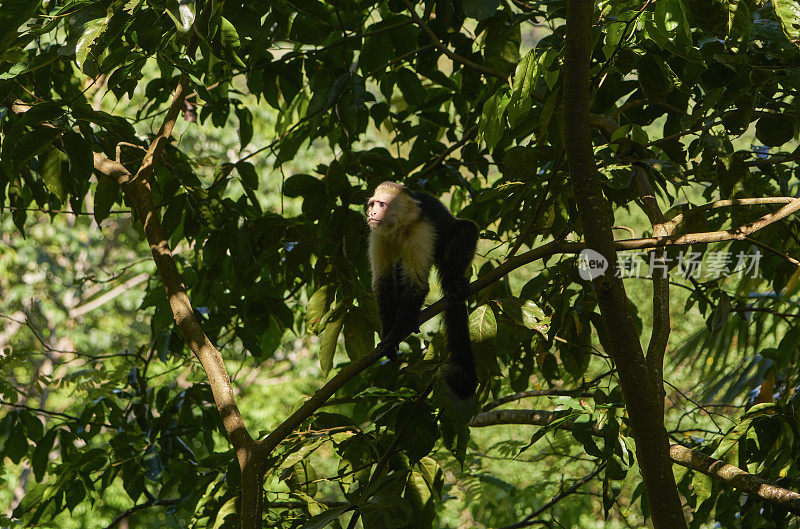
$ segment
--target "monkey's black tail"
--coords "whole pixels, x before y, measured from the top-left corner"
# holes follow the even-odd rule
[[[467,399],[474,394],[478,385],[478,378],[474,356],[472,352],[469,334],[467,310],[465,300],[448,299],[444,314],[447,347],[449,352],[448,362],[444,372],[445,381],[455,394],[462,399]]]

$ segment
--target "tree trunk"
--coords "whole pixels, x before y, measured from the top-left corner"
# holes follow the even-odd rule
[[[240,450],[239,460],[241,473],[241,508],[240,513],[241,529],[261,529],[263,514],[263,489],[266,455],[254,442],[245,449]]]
[[[664,389],[658,382],[661,375],[648,372],[643,351],[629,309],[628,300],[621,277],[616,277],[617,263],[607,204],[597,177],[589,121],[589,90],[590,36],[593,17],[594,2],[587,0],[567,0],[566,37],[564,79],[564,104],[565,142],[569,166],[570,180],[573,187],[587,246],[603,255],[610,265],[604,274],[593,281],[604,324],[611,339],[611,354],[616,364],[636,444],[637,459],[643,478],[654,527],[658,529],[681,529],[686,527],[669,457],[668,437],[663,424],[664,408]]]

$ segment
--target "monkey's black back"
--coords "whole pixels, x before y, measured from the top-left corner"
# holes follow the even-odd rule
[[[426,193],[418,192],[410,194],[419,205],[421,216],[432,224],[436,233],[434,259],[446,301],[444,314],[446,333],[446,340],[450,355],[444,378],[455,394],[462,399],[468,398],[473,395],[478,384],[478,379],[474,357],[472,353],[469,335],[466,297],[469,292],[469,282],[465,276],[474,256],[479,235],[478,225],[469,220],[456,218],[438,199]]]
[[[429,220],[436,231],[436,239],[434,259],[443,284],[446,290],[457,281],[462,279],[473,258],[479,234],[478,227],[470,220],[456,218],[436,197],[424,192],[410,192],[412,198],[419,204],[421,216]]]
[[[451,225],[457,220],[439,199],[425,192],[410,192],[411,197],[419,204],[422,216],[431,220],[435,227]]]

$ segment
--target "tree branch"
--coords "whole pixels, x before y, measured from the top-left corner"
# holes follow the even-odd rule
[[[672,462],[703,474],[730,487],[737,489],[784,508],[795,514],[800,515],[800,493],[770,484],[764,479],[749,473],[735,466],[710,457],[703,453],[680,445],[669,446],[669,457]],[[516,424],[547,426],[557,419],[564,416],[564,412],[528,409],[526,410],[495,410],[478,414],[468,423],[472,427],[479,427]],[[573,420],[568,420],[556,426],[557,429],[571,430]],[[592,433],[600,435],[599,429],[594,428]]]
[[[374,349],[371,353],[346,366],[341,370],[300,407],[259,443],[266,453],[270,452],[297,427],[307,419],[345,384],[356,375],[378,361],[382,356]],[[519,267],[558,253],[578,253],[587,247],[584,243],[568,242],[560,240],[554,240],[505,261],[470,284],[470,293],[474,294],[485,288]],[[690,234],[679,238],[669,237],[656,237],[618,241],[614,243],[616,250],[630,250],[696,243],[705,234]],[[441,299],[421,311],[418,324],[424,323],[444,310],[445,300]],[[732,240],[736,235],[728,232],[713,232],[724,234],[718,240]]]
[[[566,490],[561,492],[544,505],[531,514],[527,516],[522,520],[514,524],[502,527],[499,529],[520,529],[531,525],[536,522],[536,518],[562,500],[570,495],[574,494],[578,489],[590,481],[602,471],[605,465],[601,464],[591,473],[577,481]]]
[[[655,383],[661,376],[652,376],[648,371],[621,277],[617,277],[618,265],[608,206],[598,177],[594,156],[589,113],[590,88],[591,38],[595,3],[588,0],[567,0],[563,77],[564,111],[564,138],[569,170],[569,179],[574,191],[578,213],[588,247],[600,253],[608,264],[609,272],[596,278],[592,282],[604,325],[610,340],[610,352],[616,365],[636,444],[636,458],[642,475],[655,529],[685,529],[686,522],[668,456],[668,439],[664,424],[663,387]]]
[[[529,390],[509,395],[488,403],[481,408],[483,412],[491,410],[505,404],[527,398],[545,396],[565,396],[577,398],[591,398],[593,394],[585,391],[585,388],[571,389],[564,389],[555,388],[544,390]]]
[[[431,162],[417,173],[413,176],[418,177],[423,176],[434,169],[448,156],[453,152],[465,144],[470,138],[476,134],[478,130],[478,126],[474,125],[464,133],[462,138],[450,146],[441,153]]]
[[[647,364],[649,374],[656,378],[655,384],[663,395],[663,361],[671,331],[669,303],[670,297],[670,281],[666,249],[658,249],[652,256],[653,269],[651,271],[653,286],[653,322],[651,335],[645,360]],[[634,168],[637,189],[640,195],[642,208],[650,220],[654,236],[664,236],[670,234],[665,227],[663,214],[658,204],[654,191],[644,167],[637,163]]]
[[[681,223],[687,218],[696,214],[713,209],[737,206],[746,206],[776,204],[789,204],[796,200],[794,197],[760,197],[756,198],[742,198],[716,201],[691,208],[687,211],[679,213],[664,223],[668,235],[672,235],[676,228]]]
[[[148,279],[149,273],[141,273],[127,280],[109,291],[86,303],[77,307],[70,312],[69,317],[76,318],[101,306],[122,294],[131,288]]]
[[[107,529],[111,529],[124,519],[139,511],[152,507],[159,506],[167,506],[176,504],[179,500],[177,499],[169,499],[159,500],[155,498],[144,503],[135,505],[117,516],[104,528]]]
[[[199,360],[207,375],[221,419],[240,460],[245,457],[244,451],[252,442],[237,405],[231,384],[220,353],[206,336],[196,317],[181,277],[171,253],[166,236],[154,208],[148,179],[137,179],[120,163],[110,160],[102,154],[94,152],[94,166],[96,170],[116,180],[133,203],[138,216],[143,224],[145,234],[162,281],[165,287],[174,318],[184,340]]]
[[[790,490],[770,484],[764,479],[749,473],[735,466],[680,445],[670,445],[670,457],[674,463],[699,472],[725,484],[784,508],[796,515],[800,515],[800,494]]]
[[[613,373],[612,369],[597,376],[592,380],[584,382],[577,388],[571,389],[557,388],[553,388],[545,390],[533,390],[525,391],[506,396],[489,403],[483,406],[482,411],[485,412],[507,403],[519,400],[525,398],[543,396],[562,396],[585,397],[587,398],[593,396],[587,390],[595,385],[604,378]]]

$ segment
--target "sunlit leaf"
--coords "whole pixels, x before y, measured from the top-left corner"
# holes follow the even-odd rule
[[[780,21],[784,33],[791,42],[797,46],[800,46],[800,3],[795,0],[774,0],[773,5],[776,13]]]
[[[66,175],[63,169],[65,158],[63,154],[58,149],[50,148],[39,157],[41,175],[44,182],[50,192],[57,196],[61,203],[64,203],[68,189],[65,179]]]
[[[339,336],[343,327],[345,319],[345,311],[340,307],[332,308],[333,316],[327,322],[321,336],[320,342],[319,355],[320,366],[324,375],[329,373],[333,365],[333,361]]]
[[[196,17],[196,2],[193,0],[167,0],[167,12],[174,22],[177,29],[180,33],[186,33],[191,29]]]
[[[85,24],[84,29],[75,46],[75,58],[79,68],[85,72],[84,66],[94,44],[99,37],[105,32],[108,27],[108,23],[112,15],[110,13],[103,18],[95,19]],[[97,58],[94,58],[94,62],[97,63]]]

